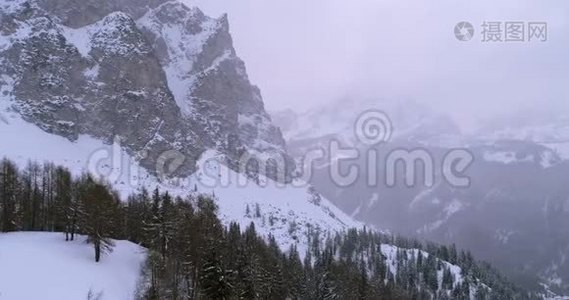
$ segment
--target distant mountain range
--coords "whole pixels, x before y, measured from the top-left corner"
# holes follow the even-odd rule
[[[541,282],[566,293],[569,291],[569,263],[565,254],[569,248],[569,189],[564,181],[569,171],[567,135],[569,127],[566,117],[526,118],[526,114],[504,121],[490,121],[474,134],[462,134],[451,118],[411,101],[343,99],[336,103],[304,113],[288,111],[274,113],[274,118],[281,127],[288,143],[289,151],[299,162],[306,152],[315,148],[329,149],[326,145],[333,140],[365,152],[370,146],[358,144],[354,132],[354,125],[359,115],[370,109],[383,111],[391,118],[393,129],[392,138],[386,143],[374,147],[380,154],[377,167],[380,175],[384,173],[386,157],[394,150],[403,149],[411,151],[421,149],[429,151],[437,167],[448,152],[454,149],[467,149],[475,159],[465,173],[471,180],[469,188],[457,188],[442,180],[441,171],[437,170],[435,186],[430,187],[419,184],[407,188],[401,180],[397,186],[370,186],[366,183],[368,162],[364,157],[352,161],[336,162],[333,156],[317,162],[311,183],[337,206],[356,219],[395,232],[445,243],[455,243],[460,247],[473,250],[474,254],[493,263],[525,284]],[[330,175],[332,166],[336,163],[345,171],[351,163],[360,166],[359,181],[347,187],[338,186]],[[419,168],[416,175],[422,184],[423,174]]]

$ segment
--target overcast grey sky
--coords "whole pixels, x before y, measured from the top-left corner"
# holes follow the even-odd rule
[[[251,80],[261,88],[267,107],[271,110],[290,108],[301,110],[347,95],[364,95],[385,98],[411,98],[452,114],[467,125],[486,115],[532,106],[551,107],[568,107],[569,93],[569,0],[542,1],[442,0],[435,1],[309,0],[185,0],[188,4],[200,7],[207,14],[215,17],[228,12],[234,43],[239,55],[246,63]],[[480,41],[483,21],[544,21],[548,23],[548,41],[486,43]],[[474,38],[467,42],[459,42],[453,35],[454,26],[462,20],[471,22],[476,30]]]

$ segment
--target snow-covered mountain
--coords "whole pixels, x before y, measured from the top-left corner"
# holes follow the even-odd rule
[[[388,142],[374,147],[379,154],[376,164],[379,174],[384,174],[386,158],[392,151],[403,149],[410,151],[420,149],[428,151],[434,162],[435,172],[435,186],[429,187],[419,184],[407,188],[401,181],[395,187],[382,184],[380,175],[378,183],[370,186],[366,180],[359,180],[348,186],[339,186],[332,177],[331,165],[338,162],[330,157],[316,162],[311,182],[322,194],[355,219],[395,232],[437,241],[445,244],[456,243],[517,277],[531,277],[524,282],[541,280],[551,286],[564,288],[567,293],[569,279],[568,264],[564,254],[569,244],[567,226],[569,192],[563,180],[569,171],[569,163],[559,147],[564,145],[564,118],[541,118],[528,124],[505,122],[509,127],[488,123],[488,129],[472,135],[461,134],[447,119],[422,106],[406,101],[345,102],[340,104],[323,107],[304,114],[290,111],[277,114],[274,120],[281,125],[288,144],[289,151],[299,162],[310,149],[318,148],[328,150],[330,141],[335,140],[360,150],[360,157],[340,164],[346,170],[349,165],[359,165],[358,179],[366,179],[371,162],[366,160],[367,145],[358,145],[354,129],[358,116],[369,109],[383,110],[391,119],[393,134]],[[465,173],[472,180],[469,188],[457,188],[444,181],[440,169],[444,156],[455,148],[468,150],[474,160]]]
[[[93,1],[1,0],[0,5],[0,84],[4,98],[24,119],[48,132],[63,136],[71,141],[77,140],[80,135],[87,135],[111,144],[115,138],[121,138],[123,147],[152,173],[161,154],[167,151],[176,151],[187,158],[174,173],[188,175],[195,171],[195,162],[206,149],[216,149],[234,161],[245,151],[260,153],[265,157],[285,155],[282,136],[265,111],[259,89],[249,82],[243,61],[238,58],[233,47],[226,15],[218,19],[209,18],[196,8],[189,8],[177,1]]]
[[[227,16],[213,20],[196,8],[189,8],[177,1],[93,1],[1,0],[0,5],[0,84],[0,136],[5,144],[0,149],[0,156],[10,158],[23,169],[29,160],[41,162],[48,161],[71,169],[75,175],[90,172],[110,182],[124,197],[143,188],[166,190],[175,195],[185,196],[190,193],[214,194],[219,200],[220,216],[225,222],[238,221],[245,227],[254,221],[261,234],[275,236],[286,251],[293,242],[301,249],[307,245],[307,231],[320,231],[324,235],[363,225],[347,216],[306,184],[298,182],[277,183],[260,175],[255,182],[236,170],[231,161],[246,152],[266,158],[273,156],[286,156],[282,136],[264,109],[259,90],[249,83],[243,62],[236,56],[229,33]],[[160,178],[157,169],[170,170],[172,166],[177,177]],[[262,218],[246,212],[261,210]]]
[[[526,140],[544,143],[569,141],[569,120],[566,110],[543,107],[536,109],[529,109],[513,111],[507,114],[494,117],[489,119],[477,131],[475,135],[495,139],[507,139]]]
[[[475,134],[478,139],[489,141],[502,140],[515,140],[533,142],[547,147],[556,151],[559,156],[564,159],[569,159],[569,119],[565,110],[559,110],[553,111],[545,109],[539,110],[529,110],[521,111],[489,120],[486,125],[481,127]]]
[[[450,117],[432,110],[426,106],[412,100],[371,98],[352,96],[338,99],[324,106],[319,106],[305,112],[299,113],[289,110],[274,112],[273,117],[276,124],[281,128],[288,143],[305,143],[331,137],[350,144],[358,144],[354,134],[358,119],[368,110],[378,110],[384,112],[393,127],[390,138],[393,141],[417,141],[425,144],[445,142],[455,144],[460,142],[460,129]]]

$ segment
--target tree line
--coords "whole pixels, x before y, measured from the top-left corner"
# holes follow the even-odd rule
[[[128,197],[127,201],[121,201],[118,194],[110,186],[86,174],[75,178],[67,169],[48,163],[42,165],[31,162],[22,170],[5,158],[0,163],[0,231],[46,231],[63,232],[66,240],[73,240],[83,234],[93,246],[95,262],[104,259],[103,254],[113,248],[113,240],[128,240],[148,248],[148,257],[143,268],[136,297],[140,299],[468,299],[473,295],[478,299],[502,299],[525,298],[529,295],[511,284],[488,265],[476,262],[468,252],[458,250],[453,246],[442,246],[381,234],[364,228],[323,236],[317,228],[308,233],[309,245],[294,245],[286,251],[281,250],[274,236],[260,237],[253,222],[245,228],[234,222],[225,227],[217,216],[217,206],[214,197],[190,192],[186,198],[174,197],[157,189],[151,192],[144,190]],[[393,257],[387,257],[382,249],[387,245],[396,246]],[[450,263],[462,269],[461,280],[452,272]]]

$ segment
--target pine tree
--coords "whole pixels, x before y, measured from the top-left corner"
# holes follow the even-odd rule
[[[56,224],[57,228],[63,230],[66,236],[66,241],[70,240],[70,235],[73,227],[74,207],[72,199],[72,176],[66,169],[59,167],[55,169],[55,217],[57,219],[53,222]]]
[[[81,231],[85,233],[88,237],[88,242],[93,244],[95,252],[95,261],[99,263],[102,253],[112,251],[114,244],[111,238],[113,234],[114,222],[113,216],[118,204],[117,199],[115,199],[106,186],[96,182],[88,176],[82,184],[83,186],[82,192],[83,194],[81,198],[84,211],[84,215],[80,225]]]
[[[250,208],[248,204],[247,203],[246,208],[245,215],[246,217],[250,217]]]
[[[423,268],[423,277],[425,282],[427,286],[431,291],[435,292],[438,290],[438,286],[437,269],[436,267],[437,263],[436,258],[432,255],[428,255]]]
[[[0,215],[0,231],[5,232],[13,231],[17,230],[16,199],[16,194],[19,186],[18,179],[18,172],[17,168],[13,163],[6,159],[3,159],[0,163],[0,206],[1,210]]]
[[[448,290],[452,290],[453,288],[454,278],[450,270],[450,268],[446,267],[445,267],[443,272],[442,287],[444,289]]]
[[[164,257],[166,257],[170,242],[174,234],[174,225],[173,223],[175,214],[172,199],[168,193],[161,195],[156,191],[153,197],[153,204],[152,209],[153,213],[151,223],[146,226],[150,241],[155,249],[159,249],[160,254]]]
[[[227,299],[231,296],[233,287],[229,280],[232,275],[230,271],[224,270],[221,260],[217,256],[215,250],[207,259],[203,267],[202,274],[200,280],[204,296],[210,299],[221,300]]]
[[[367,299],[369,294],[369,287],[368,274],[368,270],[364,261],[363,254],[360,259],[360,282],[358,292],[359,299]]]
[[[261,212],[260,207],[258,203],[255,203],[255,218],[260,218],[261,216]]]
[[[127,238],[130,240],[148,247],[150,246],[147,231],[147,224],[152,224],[151,203],[147,189],[143,189],[140,194],[130,196],[127,200],[127,210],[125,215],[126,223]]]

